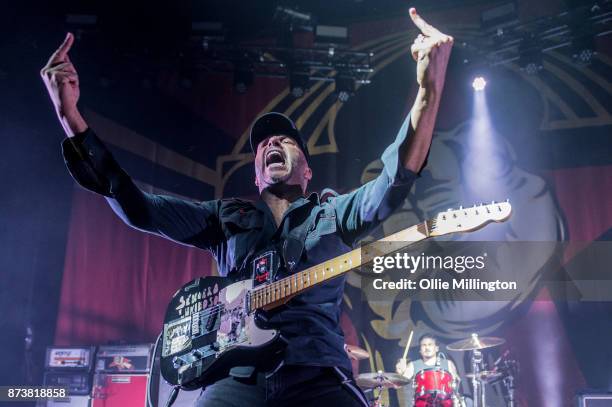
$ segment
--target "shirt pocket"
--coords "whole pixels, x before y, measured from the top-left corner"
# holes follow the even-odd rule
[[[335,213],[328,213],[323,211],[318,214],[315,222],[310,227],[307,233],[305,243],[306,250],[309,250],[317,245],[324,238],[329,235],[335,234],[337,230]]]

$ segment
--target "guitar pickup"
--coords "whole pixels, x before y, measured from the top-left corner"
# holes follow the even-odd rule
[[[192,314],[191,319],[191,338],[194,339],[202,336],[214,331],[218,329],[220,325],[220,316],[221,310],[217,309],[211,312],[210,310],[205,309],[196,313]]]

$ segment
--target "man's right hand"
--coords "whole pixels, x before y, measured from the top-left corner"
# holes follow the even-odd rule
[[[85,131],[88,126],[80,114],[77,108],[77,103],[80,95],[78,75],[68,56],[68,53],[74,41],[74,34],[68,33],[64,41],[61,45],[51,56],[48,62],[41,70],[41,75],[49,94],[59,119],[68,137],[72,137],[77,133]]]
[[[407,359],[403,358],[400,358],[396,364],[396,372],[399,374],[404,375],[405,372],[407,368]]]

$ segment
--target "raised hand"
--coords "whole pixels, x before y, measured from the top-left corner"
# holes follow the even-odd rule
[[[395,369],[396,367],[396,372],[403,375],[405,372],[407,368],[407,359],[403,358],[400,358],[396,364]]]
[[[68,136],[71,137],[76,133],[81,132],[87,129],[87,125],[81,116],[77,108],[77,104],[80,94],[78,73],[69,59],[68,53],[74,41],[74,36],[69,32],[61,45],[51,56],[47,63],[40,71],[42,79],[45,84],[58,117]]]
[[[441,92],[444,84],[446,70],[448,63],[453,43],[453,37],[444,34],[429,24],[418,15],[415,8],[410,8],[409,13],[412,20],[415,25],[421,32],[417,37],[411,47],[411,52],[413,57],[417,63],[417,81],[419,86],[427,88],[433,91]]]

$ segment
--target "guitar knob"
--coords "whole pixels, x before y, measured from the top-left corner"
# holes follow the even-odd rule
[[[192,356],[196,359],[201,359],[203,355],[202,354],[199,350],[195,350],[191,352]]]

